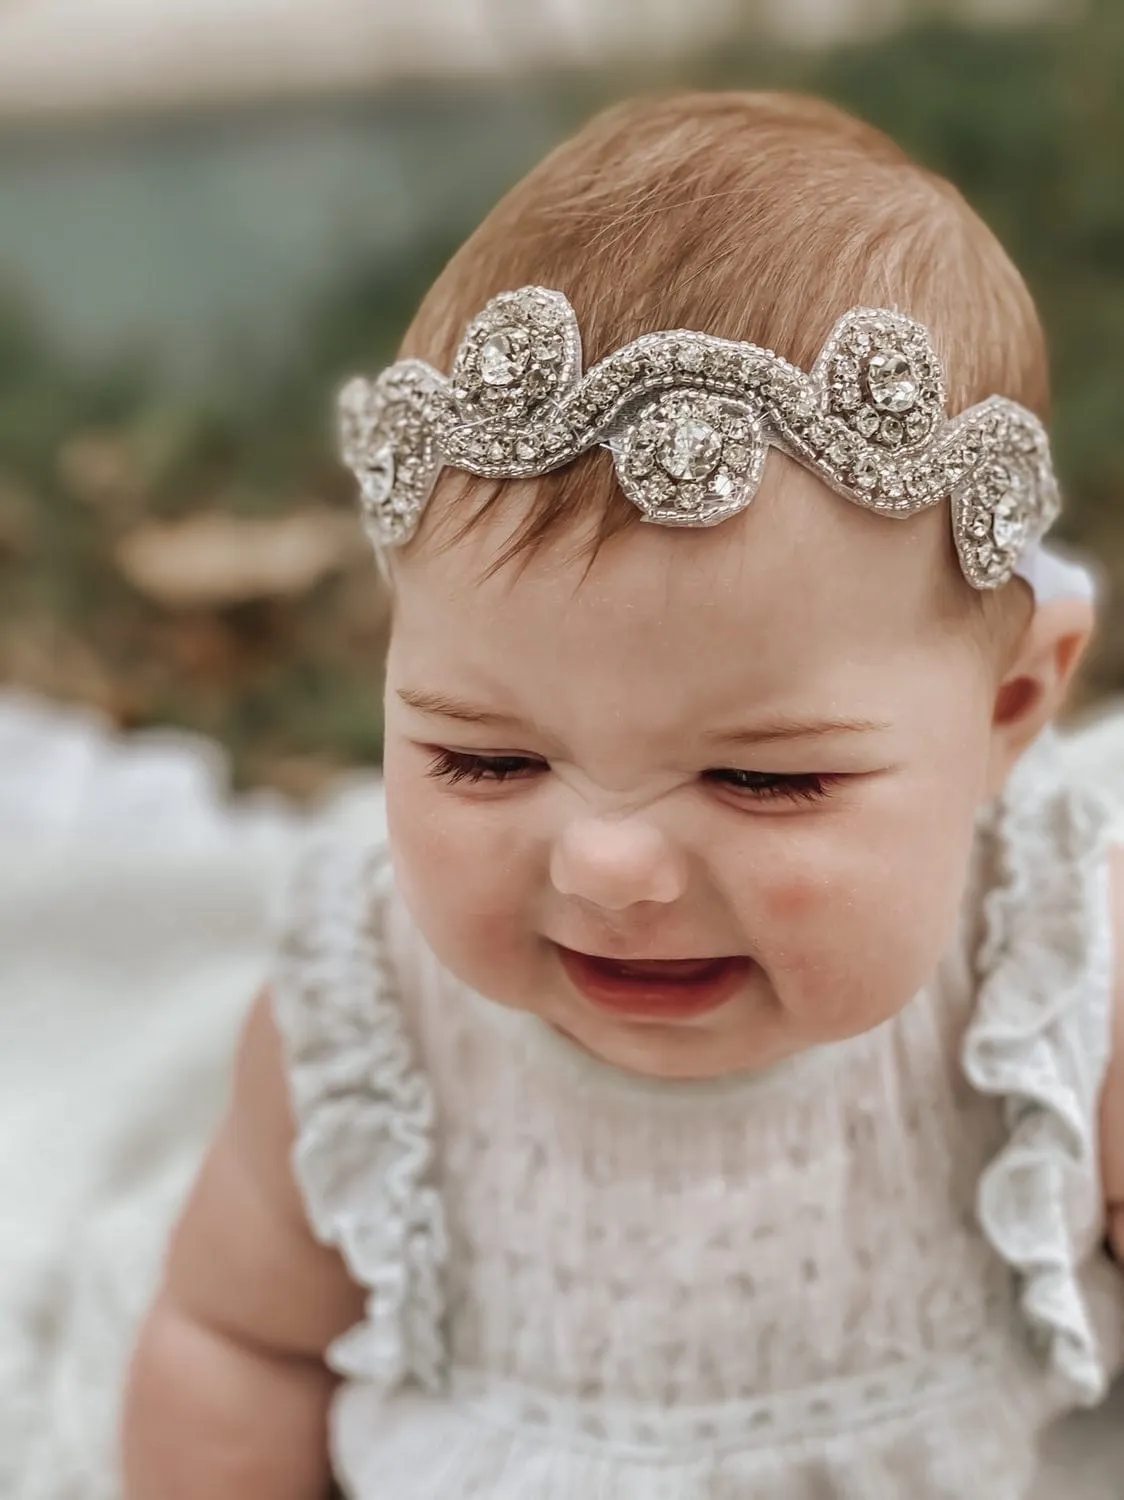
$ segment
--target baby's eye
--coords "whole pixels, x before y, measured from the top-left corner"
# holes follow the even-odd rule
[[[705,772],[704,779],[742,794],[750,801],[764,801],[785,800],[796,803],[814,803],[826,800],[836,786],[844,780],[843,775],[822,773],[807,773],[781,775],[727,768]]]
[[[440,749],[434,754],[427,773],[452,785],[463,782],[472,784],[483,782],[497,783],[524,777],[546,769],[546,763],[529,757],[511,755],[494,756]]]

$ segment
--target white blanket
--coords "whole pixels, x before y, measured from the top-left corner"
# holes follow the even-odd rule
[[[53,708],[24,697],[0,695],[0,1500],[119,1500],[113,1457],[120,1385],[133,1329],[153,1286],[165,1237],[222,1104],[233,1042],[242,1015],[267,970],[276,897],[308,821],[276,798],[234,802],[226,796],[222,756],[204,742],[168,735],[117,739],[92,716]],[[1124,1426],[1117,1401],[1115,1419],[1108,1409],[1059,1439],[1060,1495],[1074,1495],[1069,1462],[1078,1451],[1096,1465],[1081,1493],[1106,1499],[1124,1494]],[[1124,839],[1124,711],[1069,740],[1075,766],[1116,793]],[[342,789],[313,816],[368,839],[384,825],[379,783],[368,777]]]
[[[276,798],[233,803],[226,795],[224,762],[213,746],[181,735],[115,738],[92,716],[55,709],[22,697],[0,695],[0,1497],[4,1500],[116,1500],[113,1453],[118,1393],[132,1330],[152,1288],[168,1229],[222,1105],[233,1044],[241,1018],[268,970],[275,901],[308,822]],[[369,778],[342,789],[315,817],[371,838],[384,826],[379,783]]]

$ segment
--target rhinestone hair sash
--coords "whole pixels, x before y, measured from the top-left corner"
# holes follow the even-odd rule
[[[560,468],[599,444],[611,449],[622,490],[649,521],[672,526],[712,526],[745,509],[757,491],[770,445],[795,458],[848,500],[891,517],[904,518],[950,497],[952,529],[963,573],[977,590],[1005,584],[1023,553],[1039,541],[1061,510],[1047,436],[1041,422],[1020,404],[996,395],[949,420],[944,372],[927,329],[895,311],[855,308],[840,319],[809,374],[767,349],[685,330],[644,335],[582,372],[579,324],[568,300],[559,292],[532,286],[495,297],[467,328],[449,379],[420,360],[400,360],[374,380],[352,379],[339,395],[342,455],[359,480],[364,523],[376,548],[399,547],[413,536],[442,467],[449,465],[486,478],[529,478]]]

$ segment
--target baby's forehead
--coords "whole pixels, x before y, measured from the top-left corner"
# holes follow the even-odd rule
[[[756,498],[746,511],[713,527],[676,529],[633,521],[598,547],[596,522],[564,528],[503,564],[533,521],[540,498],[535,481],[509,486],[475,525],[457,534],[453,517],[464,495],[437,496],[437,533],[409,550],[399,567],[401,607],[420,606],[450,631],[482,630],[487,638],[510,636],[510,649],[592,650],[610,640],[681,656],[676,644],[686,641],[694,652],[770,650],[779,659],[804,644],[836,649],[844,639],[870,652],[926,633],[938,619],[953,570],[945,506],[901,522],[852,506],[795,463],[773,455]]]
[[[451,546],[409,548],[402,555],[388,680],[395,702],[454,700],[491,724],[486,742],[568,757],[614,786],[651,768],[677,766],[743,725],[848,721],[924,731],[937,701],[966,703],[964,653],[947,647],[941,629],[926,624],[919,580],[949,562],[940,553],[936,521],[911,544],[908,526],[862,511],[828,492],[792,495],[780,484],[740,515],[715,528],[682,530],[639,523],[613,537],[591,561],[580,537],[557,537],[515,565],[487,572],[513,523],[496,515]]]

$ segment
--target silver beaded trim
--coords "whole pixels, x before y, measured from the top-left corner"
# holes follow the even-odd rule
[[[684,330],[645,335],[606,357],[582,376],[580,328],[568,300],[559,292],[530,287],[496,296],[468,327],[449,380],[419,360],[401,360],[372,381],[358,377],[345,387],[339,398],[342,456],[358,477],[365,527],[376,548],[401,546],[413,536],[443,465],[491,478],[530,478],[561,468],[598,444],[611,449],[622,488],[648,521],[692,528],[717,524],[747,507],[759,486],[769,446],[791,455],[853,503],[901,519],[950,497],[953,533],[964,574],[974,587],[988,590],[1006,582],[1024,550],[1042,537],[1061,509],[1046,432],[1034,414],[1007,398],[992,397],[949,420],[944,372],[926,328],[899,313],[858,307],[840,319],[809,375],[767,349]]]

